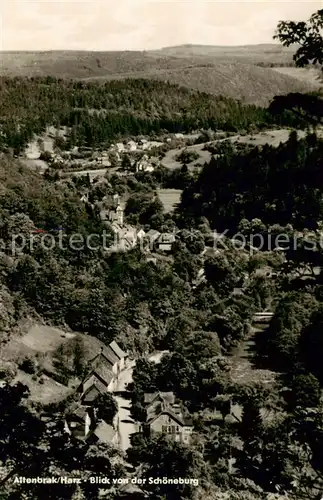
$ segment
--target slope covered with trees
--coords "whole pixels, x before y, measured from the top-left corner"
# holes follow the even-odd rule
[[[301,82],[295,78],[275,72],[268,67],[264,68],[259,67],[260,63],[268,66],[277,64],[284,65],[292,65],[292,51],[274,45],[260,46],[253,47],[182,47],[157,51],[129,51],[107,52],[65,51],[29,52],[0,52],[1,65],[0,76],[40,77],[51,76],[64,79],[97,80],[104,82],[117,79],[134,78],[155,79],[159,82],[169,82],[203,92],[240,99],[247,103],[262,105],[267,105],[274,95],[292,92],[305,92],[315,87],[311,82]]]
[[[288,141],[277,148],[266,145],[261,148],[257,147],[240,154],[235,153],[230,143],[222,153],[205,165],[200,175],[187,186],[183,193],[179,211],[183,217],[195,220],[201,217],[207,217],[213,228],[221,231],[238,232],[241,219],[259,219],[266,225],[279,224],[283,226],[291,224],[298,229],[310,228],[315,229],[318,221],[322,220],[322,181],[323,141],[318,139],[315,134],[310,134],[304,139],[298,141],[296,132],[292,132]]]
[[[253,106],[244,106],[239,101],[221,96],[217,97],[185,89],[171,84],[142,80],[115,81],[103,83],[78,82],[47,77],[48,78],[2,78],[0,82],[0,103],[2,111],[0,124],[1,134],[1,148],[10,147],[19,152],[34,135],[45,129],[46,125],[64,126],[71,127],[68,144],[93,146],[108,142],[122,136],[156,133],[165,130],[171,132],[181,132],[204,128],[223,129],[231,131],[242,129],[246,129],[250,126],[263,126],[268,118],[264,110]]]

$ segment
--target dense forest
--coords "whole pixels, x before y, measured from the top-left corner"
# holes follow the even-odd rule
[[[68,145],[83,145],[92,146],[108,143],[118,137],[143,134],[157,134],[162,131],[179,132],[210,128],[233,131],[263,126],[271,120],[270,116],[264,109],[251,105],[245,106],[237,100],[220,96],[214,96],[183,88],[171,84],[146,80],[136,80],[114,81],[103,83],[77,81],[57,79],[53,77],[41,78],[9,78],[1,77],[0,83],[1,131],[1,148],[10,147],[19,153],[35,133],[40,133],[49,125],[71,127]]]
[[[259,219],[266,225],[279,224],[283,226],[291,224],[297,229],[316,229],[319,221],[322,220],[322,164],[323,142],[314,134],[308,134],[306,138],[299,140],[295,131],[290,134],[289,140],[277,148],[268,146],[249,148],[244,152],[237,153],[229,143],[205,166],[197,179],[193,178],[184,191],[179,211],[184,218],[191,217],[192,222],[200,217],[207,217],[213,228],[219,231],[229,230],[230,235],[238,231],[241,219]]]

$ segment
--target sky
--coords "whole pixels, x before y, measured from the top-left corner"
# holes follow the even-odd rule
[[[241,45],[273,42],[272,37],[279,20],[307,20],[313,12],[323,8],[323,1],[301,1],[257,0],[253,1],[235,0],[210,1],[198,0],[72,0],[0,0],[0,50],[148,50],[186,43],[212,45]]]

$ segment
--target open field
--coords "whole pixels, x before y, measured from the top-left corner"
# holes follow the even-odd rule
[[[272,69],[277,72],[300,80],[301,81],[309,83],[317,88],[323,88],[322,72],[317,69],[309,68],[284,67],[276,67]]]
[[[158,196],[162,203],[164,207],[165,212],[167,213],[172,211],[180,201],[181,194],[182,192],[181,190],[173,189],[159,189],[158,192]]]
[[[185,150],[190,151],[194,151],[199,154],[199,158],[188,164],[189,169],[194,170],[198,164],[204,165],[204,163],[210,161],[212,154],[208,151],[202,149],[207,145],[214,144],[228,140],[233,143],[248,144],[256,146],[261,146],[268,144],[277,147],[281,142],[283,143],[287,141],[290,133],[290,129],[274,129],[252,134],[241,135],[239,134],[230,136],[225,139],[220,139],[203,143],[170,150],[166,152],[165,156],[161,159],[161,164],[167,168],[172,169],[181,168],[182,164],[175,157]],[[323,128],[319,128],[317,131],[318,136],[323,137]],[[298,137],[305,137],[306,132],[302,131],[298,131]]]
[[[57,370],[53,362],[56,357],[56,352],[59,346],[63,346],[67,349],[73,339],[78,338],[82,341],[84,357],[85,363],[92,359],[100,352],[102,344],[101,341],[88,335],[66,332],[60,329],[38,323],[34,323],[26,325],[26,332],[19,336],[12,336],[9,342],[1,347],[1,360],[4,362],[10,361],[19,366],[24,359],[29,358],[37,361],[39,371],[37,375],[26,373],[22,369],[18,369],[14,382],[20,382],[28,386],[30,393],[30,401],[45,404],[62,400],[75,389],[75,384],[80,383],[77,379],[72,377],[69,382],[68,386],[58,382],[61,378],[56,379]]]
[[[74,389],[65,386],[59,383],[46,375],[43,375],[35,381],[31,375],[26,373],[19,369],[17,375],[12,383],[20,382],[28,387],[30,392],[29,400],[35,403],[48,404],[58,402],[64,399],[68,396],[73,393]]]
[[[294,49],[290,47],[284,47],[278,43],[273,43],[271,44],[261,44],[241,46],[219,46],[192,44],[188,44],[177,46],[165,47],[158,51],[155,51],[156,54],[165,54],[175,57],[185,57],[187,58],[194,57],[215,58],[219,60],[223,59],[224,60],[232,59],[254,64],[260,63],[273,64],[278,64],[283,65],[292,63],[292,58],[294,51]]]
[[[28,356],[37,354],[51,356],[57,349],[61,345],[66,345],[70,343],[72,339],[78,338],[82,341],[84,348],[86,361],[94,357],[101,350],[102,342],[96,338],[89,335],[82,334],[73,332],[74,333],[67,332],[55,327],[44,325],[39,323],[35,323],[30,326],[25,334],[13,337],[8,344],[3,347],[1,355],[4,360],[13,361],[22,359]]]

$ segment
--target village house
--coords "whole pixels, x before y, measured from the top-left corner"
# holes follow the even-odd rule
[[[136,151],[137,149],[137,143],[135,141],[131,140],[129,142],[128,140],[127,147],[128,151]]]
[[[193,424],[191,419],[181,401],[177,401],[173,392],[158,392],[156,393],[146,393],[144,396],[144,400],[147,417],[145,422],[142,427],[142,432],[146,435],[150,435],[154,433],[162,433],[166,434],[176,441],[181,442],[186,444],[190,442],[191,437],[193,430]]]
[[[117,143],[115,146],[116,151],[119,153],[126,151],[124,150],[126,149],[124,144],[122,143]]]
[[[120,203],[120,198],[118,194],[115,194],[111,200],[107,195],[101,205],[100,215],[101,221],[110,223],[112,231],[114,232],[115,237],[113,245],[107,249],[110,252],[129,251],[144,239],[145,235],[145,231],[143,229],[139,229],[129,224],[124,224],[124,208]],[[111,203],[115,208],[110,209],[103,206]]]
[[[97,421],[94,409],[91,407],[80,405],[77,402],[76,405],[72,406],[65,417],[64,430],[69,434],[78,439],[86,441],[92,444],[95,443],[105,443],[117,445],[118,443],[118,435],[114,427],[101,419]]]
[[[79,439],[86,439],[90,433],[94,428],[94,423],[95,421],[93,409],[89,408],[76,404],[71,407],[68,413],[65,418],[64,428],[67,433]]]
[[[175,234],[171,233],[162,233],[158,238],[156,242],[156,243],[158,250],[168,252],[172,251],[173,245],[175,242]]]
[[[158,148],[164,145],[164,143],[163,142],[155,141],[147,141],[143,143],[141,149],[144,150],[151,150],[153,148]]]
[[[111,164],[110,160],[106,157],[102,155],[103,156],[99,156],[96,158],[96,162],[100,165],[104,167],[110,167],[111,165]]]
[[[104,394],[107,392],[112,392],[114,388],[115,384],[114,377],[112,372],[107,370],[98,369],[98,370],[91,374],[91,376],[84,381],[78,390],[83,393],[81,397],[83,404],[87,405],[91,405],[100,394]]]
[[[103,346],[99,354],[89,361],[89,366],[88,373],[78,389],[81,394],[81,398],[84,405],[90,405],[94,402],[98,395],[108,392],[113,392],[116,386],[118,374],[125,368],[127,362],[128,356],[118,345],[114,340],[107,346]]]
[[[120,371],[124,369],[126,363],[127,355],[118,345],[114,340],[107,346],[102,346],[99,354],[89,362],[92,368],[98,366],[102,364],[109,367],[110,370],[116,375],[120,373]]]
[[[117,250],[124,251],[128,251],[136,245],[137,241],[137,229],[131,225],[125,224],[121,224],[118,220],[112,223],[111,227],[116,236],[114,247],[109,250],[119,251]]]
[[[122,226],[123,225],[124,217],[124,210],[123,208],[119,203],[116,208],[109,211],[108,218],[109,216],[109,221],[114,222],[116,222]]]
[[[138,241],[142,241],[144,238],[146,234],[144,230],[143,229],[139,229],[137,232],[137,239]]]
[[[150,163],[147,155],[144,155],[136,164],[136,172],[150,172],[154,171],[154,167],[151,162]]]
[[[150,250],[153,250],[155,246],[156,241],[157,241],[161,234],[159,231],[152,229],[151,229],[146,233],[145,238],[146,240]]]
[[[109,205],[108,201],[108,197],[105,197],[104,202],[100,204],[101,208],[100,213],[100,218],[102,222],[108,222],[113,223],[115,222],[121,226],[123,225],[124,221],[124,208],[120,202],[119,195],[114,195],[111,201],[112,208],[106,208],[107,205]]]

